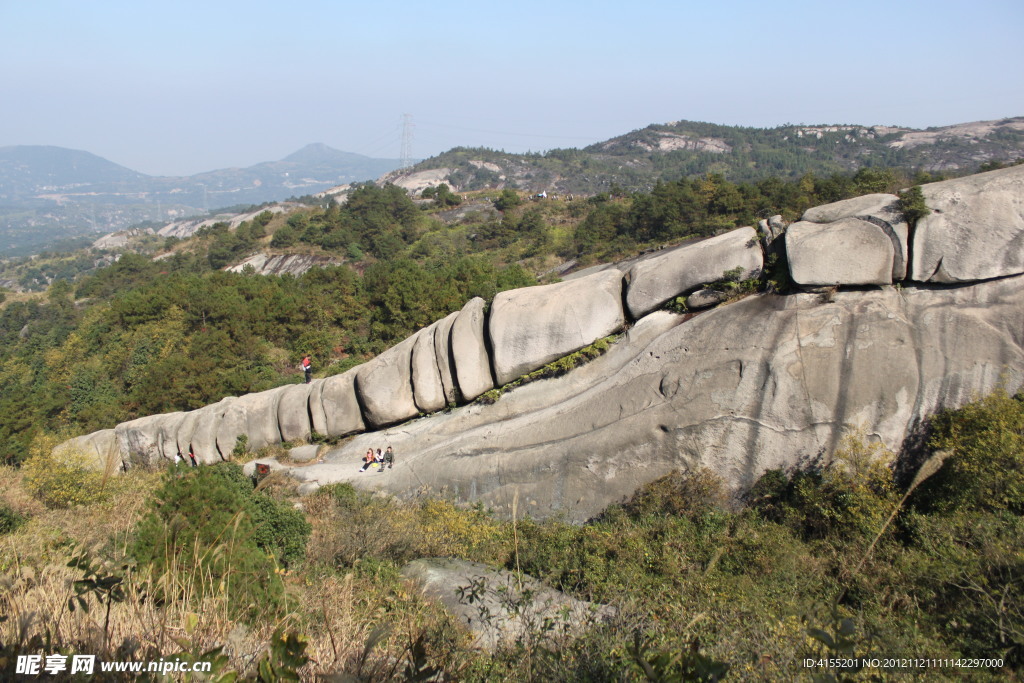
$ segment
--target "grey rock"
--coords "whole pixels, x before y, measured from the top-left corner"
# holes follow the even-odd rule
[[[354,368],[344,373],[326,378],[320,385],[320,390],[317,396],[311,395],[311,403],[317,398],[323,417],[323,431],[316,429],[320,434],[332,437],[343,436],[365,430],[365,425],[356,395],[355,381],[359,368]],[[312,414],[317,415],[315,409]]]
[[[540,517],[558,514],[582,522],[630,495],[639,487],[674,470],[708,467],[734,489],[749,487],[766,469],[791,467],[807,457],[832,454],[845,434],[857,429],[897,451],[907,434],[937,409],[956,407],[1001,385],[1013,394],[1024,382],[1024,275],[954,288],[914,288],[838,292],[830,303],[815,295],[759,295],[707,311],[680,324],[683,317],[658,312],[642,319],[606,354],[564,376],[521,386],[491,405],[469,406],[381,433],[361,436],[330,452],[314,476],[318,482],[351,481],[355,486],[411,497],[425,489],[446,492],[459,500],[480,503],[508,516],[517,497],[520,513]],[[401,465],[386,476],[367,478],[354,472],[359,453],[386,438],[401,455]],[[292,477],[312,476],[293,469]]]
[[[288,454],[289,459],[296,462],[308,462],[316,459],[319,451],[321,447],[316,444],[310,444],[289,449]]]
[[[310,386],[310,393],[308,401],[308,408],[311,420],[311,429],[321,435],[328,435],[327,417],[324,408],[322,399],[322,395],[325,379],[312,379]]]
[[[856,218],[844,218],[824,224],[801,221],[790,226],[786,233],[786,248],[789,264],[790,276],[795,283],[806,286],[829,285],[874,285],[891,284],[894,265],[894,251],[891,239],[879,225]]]
[[[175,434],[177,426],[184,417],[184,413],[170,413],[143,417],[119,424],[114,429],[119,451],[130,466],[154,467],[169,456],[165,451],[170,451],[169,459],[173,461],[176,445]],[[165,449],[165,441],[169,438],[169,442]]]
[[[355,385],[363,411],[364,422],[371,427],[377,428],[406,420],[418,415],[419,411],[414,400],[411,371],[411,353],[416,338],[410,337],[397,344],[357,369],[355,373]]]
[[[316,492],[320,488],[320,484],[316,482],[307,482],[302,484],[297,487],[297,493],[302,496],[310,495]]]
[[[925,201],[932,212],[919,220],[914,233],[911,278],[921,282],[961,283],[1024,273],[1024,164],[1008,168],[921,186]]]
[[[451,352],[451,329],[460,312],[455,311],[436,323],[434,329],[434,344],[436,359],[436,363],[441,379],[446,404],[454,404],[460,399],[455,376],[454,362]]]
[[[308,403],[313,384],[290,385],[281,389],[278,406],[278,413],[277,417],[281,438],[286,441],[309,440],[312,428]]]
[[[216,445],[223,458],[229,460],[239,436],[247,435],[247,450],[253,452],[271,444],[280,443],[281,437],[278,422],[278,409],[282,391],[290,387],[281,387],[271,390],[249,394],[239,397],[226,408],[217,429]]]
[[[230,454],[230,449],[223,456],[218,447],[217,442],[218,430],[225,412],[237,399],[233,397],[226,397],[220,401],[197,410],[192,434],[190,438],[190,444],[194,451],[197,461],[204,464],[214,464],[227,458]],[[183,454],[187,455],[187,451],[183,449]]]
[[[906,277],[908,265],[908,245],[909,227],[899,206],[899,199],[896,195],[878,193],[861,196],[808,209],[802,217],[801,221],[825,224],[848,218],[857,218],[874,224],[883,230],[892,243],[893,253],[892,281],[899,281]]]
[[[436,328],[442,321],[438,321],[416,333],[412,351],[411,362],[412,381],[415,402],[420,411],[427,413],[436,411],[444,408],[447,402],[437,361],[437,355],[435,347],[435,336]]]
[[[494,387],[489,354],[486,347],[485,336],[485,302],[482,298],[474,297],[461,309],[452,326],[450,344],[455,363],[455,374],[459,391],[463,401],[471,401]]]
[[[763,267],[763,258],[756,231],[750,227],[744,227],[711,238],[672,249],[654,258],[636,263],[627,274],[626,304],[633,318],[639,318],[656,309],[675,297],[705,285],[722,280],[724,272],[738,268],[742,269],[742,278],[754,277],[760,273]]]
[[[114,429],[105,429],[85,435],[73,438],[54,447],[54,454],[59,455],[63,453],[82,457],[88,466],[101,471],[108,470],[117,472],[121,467],[122,459]]]
[[[492,303],[488,323],[493,355],[494,371],[498,386],[503,385],[552,361],[586,346],[621,329],[625,321],[622,306],[622,274],[617,270],[608,270],[584,278],[548,285],[511,290],[499,293]]]
[[[474,635],[474,646],[490,651],[504,645],[510,645],[530,634],[537,634],[547,626],[553,637],[578,633],[615,614],[612,608],[575,599],[528,576],[519,577],[507,571],[491,569],[482,564],[453,558],[431,558],[415,560],[401,569],[402,576],[412,582],[424,596],[437,601]]]
[[[718,305],[726,299],[726,295],[718,290],[708,289],[701,289],[689,295],[686,299],[686,308],[692,310],[697,310]]]

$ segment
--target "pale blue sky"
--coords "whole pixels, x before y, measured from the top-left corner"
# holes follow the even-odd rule
[[[890,0],[886,2],[723,1],[545,2],[294,2],[158,0],[0,0],[0,145],[49,144],[86,150],[142,172],[158,175],[186,174],[280,158],[313,141],[376,157],[399,157],[401,115],[413,115],[412,156],[424,158],[458,145],[491,147],[516,152],[588,145],[654,123],[683,119],[765,127],[791,123],[890,124],[923,127],[1024,115],[1024,2],[1020,0]]]

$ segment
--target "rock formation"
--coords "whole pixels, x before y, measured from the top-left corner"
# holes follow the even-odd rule
[[[742,228],[551,285],[503,292],[489,306],[479,297],[364,364],[340,375],[219,402],[191,412],[139,418],[65,444],[99,456],[115,449],[125,467],[155,464],[191,447],[206,464],[229,458],[239,435],[246,434],[250,448],[320,434],[337,437],[365,432],[326,454],[326,462],[292,470],[305,489],[342,480],[404,496],[430,489],[503,509],[517,492],[529,514],[585,519],[674,468],[710,467],[737,489],[750,485],[762,471],[832,452],[845,432],[857,428],[894,449],[931,411],[958,405],[1001,384],[1014,392],[1024,379],[1024,165],[923,187],[931,213],[909,227],[894,195],[870,195],[811,209],[788,229],[778,216],[759,225],[765,246],[773,254],[784,244],[792,279],[801,286],[850,285],[860,289],[779,295],[759,294],[729,303],[724,293],[702,287],[737,269],[741,277],[754,277],[763,267],[762,249],[754,228]],[[605,355],[563,377],[521,386],[491,405],[474,404],[409,422],[418,415],[471,400],[624,327],[627,312],[636,322]],[[397,449],[398,465],[377,478],[356,475],[361,453],[390,443]],[[674,297],[686,294],[690,309],[712,308],[683,316],[655,310]]]

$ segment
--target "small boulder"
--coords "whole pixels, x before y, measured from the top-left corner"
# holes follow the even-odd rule
[[[498,294],[492,304],[488,322],[492,346],[495,377],[499,386],[512,381],[550,362],[586,346],[621,329],[625,321],[622,306],[622,273],[615,268],[582,278],[548,285],[510,290]]]
[[[899,204],[899,197],[891,194],[876,193],[848,199],[808,209],[802,216],[802,221],[823,224],[833,223],[847,218],[855,218],[875,224],[889,237],[893,247],[892,281],[899,281],[906,277],[908,265],[908,244],[909,228]]]
[[[288,458],[295,462],[308,462],[316,459],[320,448],[318,444],[310,444],[292,448],[288,450]]]
[[[686,308],[692,310],[697,310],[714,306],[719,304],[725,301],[726,297],[725,293],[712,289],[701,289],[689,295],[686,299]]]
[[[932,211],[918,220],[914,233],[911,278],[923,282],[954,283],[975,281],[1024,273],[1024,164],[1012,167],[922,186],[925,203]]]
[[[455,363],[455,372],[458,388],[463,400],[469,402],[494,387],[489,354],[487,350],[485,338],[485,309],[486,303],[481,297],[475,297],[465,304],[452,325],[451,338],[451,348]]]
[[[756,230],[751,227],[744,227],[708,239],[675,248],[655,257],[638,262],[628,272],[626,301],[631,317],[637,319],[658,308],[673,298],[707,284],[723,280],[725,272],[740,268],[740,279],[759,276],[763,267],[763,257]]]
[[[508,571],[490,569],[484,565],[460,559],[431,558],[416,560],[402,567],[401,574],[419,588],[424,596],[436,600],[475,636],[475,646],[489,651],[511,644],[530,634],[545,631],[555,637],[580,633],[614,614],[613,608],[578,600],[545,585],[533,578],[525,576],[520,579]]]

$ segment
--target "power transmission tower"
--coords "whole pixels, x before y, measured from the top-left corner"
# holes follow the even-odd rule
[[[400,167],[404,169],[412,166],[412,151],[411,153],[414,126],[411,114],[403,114],[402,119],[402,129],[400,159]]]

